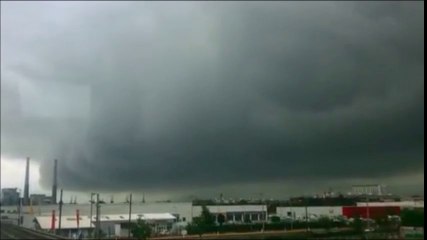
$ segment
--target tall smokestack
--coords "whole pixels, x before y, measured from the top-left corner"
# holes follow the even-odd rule
[[[52,195],[52,204],[57,204],[57,159],[54,160],[53,178]]]
[[[24,203],[22,204],[26,205],[29,205],[29,173],[29,167],[30,161],[29,163],[30,158],[28,157],[27,156],[26,163],[26,169],[25,176],[24,193]]]

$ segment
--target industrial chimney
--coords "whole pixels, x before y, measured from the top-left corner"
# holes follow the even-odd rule
[[[57,204],[57,159],[54,160],[53,178],[52,195],[51,198],[52,196],[52,204]]]
[[[27,156],[26,163],[25,181],[24,186],[24,193],[23,200],[24,200],[23,204],[25,205],[29,205],[29,173],[29,167],[30,161],[29,163],[30,158],[28,157]]]

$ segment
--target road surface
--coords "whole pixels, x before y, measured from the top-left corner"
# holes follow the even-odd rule
[[[65,239],[62,237],[60,237],[49,234],[44,233],[21,227],[18,226],[9,222],[0,221],[0,225],[1,223],[0,230],[0,239],[21,239],[25,240],[40,239],[42,240],[47,239]]]

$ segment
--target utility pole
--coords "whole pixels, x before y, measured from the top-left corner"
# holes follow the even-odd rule
[[[90,207],[90,217],[92,221],[93,206],[93,199],[94,193],[91,193],[90,204],[91,204]]]
[[[63,194],[63,189],[61,189],[60,192],[59,210],[59,217],[58,228],[58,232],[61,233],[61,224],[62,214],[62,210],[63,200],[62,202]]]
[[[305,196],[304,198],[305,200],[305,213],[306,217],[305,215],[306,221],[306,230],[308,233],[309,229],[309,224],[308,209],[308,200]]]
[[[267,210],[263,211],[264,213],[264,215],[262,227],[262,232],[266,231],[265,230],[265,222],[267,221],[268,217],[268,209],[265,209]],[[262,207],[263,205],[263,210],[264,210],[264,203],[263,203]]]
[[[292,207],[292,199],[289,200],[290,205],[291,219],[291,230],[293,230],[293,227],[294,215]]]
[[[94,235],[93,235],[95,239],[97,239],[98,223],[98,213],[97,202],[95,205],[95,224]]]
[[[366,200],[366,207],[367,211],[366,209],[367,213],[366,211],[367,219],[367,227],[369,230],[370,226],[370,214],[369,203],[369,199],[367,195]]]
[[[90,225],[92,224],[93,218],[92,220],[93,216],[93,197],[95,194],[96,193],[91,193],[90,204]],[[91,231],[90,234],[91,235],[92,235]]]
[[[260,197],[260,203],[262,207],[262,216],[261,214],[262,222],[262,232],[264,232],[265,228],[265,222],[267,218],[267,215],[264,209],[263,193],[259,193]],[[263,218],[264,213],[265,215]]]
[[[194,217],[193,216],[193,204],[194,200],[192,200],[191,207],[191,220],[192,222]]]
[[[18,205],[18,226],[22,225],[21,224],[21,217],[22,201],[23,200],[20,196],[19,198]]]
[[[129,213],[128,228],[128,238],[130,238],[131,232],[131,219],[132,203],[132,193],[130,194],[129,209]]]
[[[99,239],[100,237],[100,210],[99,197],[99,193],[97,193],[96,196],[97,196],[96,207],[96,221],[95,234],[95,238]]]

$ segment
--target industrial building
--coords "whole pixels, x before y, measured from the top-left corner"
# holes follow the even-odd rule
[[[177,221],[177,218],[173,215],[169,213],[142,213],[140,214],[131,214],[131,223],[136,223],[138,219],[144,220],[148,224],[150,225],[153,231],[153,234],[168,234],[172,230],[173,226]],[[107,215],[101,215],[99,220],[100,222],[100,229],[109,237],[113,237],[128,236],[129,226],[128,228],[129,218],[129,214],[111,214]],[[92,222],[96,224],[96,216],[92,216]]]
[[[1,204],[6,206],[9,205],[17,205],[19,201],[19,197],[20,195],[17,188],[3,188],[1,191]]]
[[[419,200],[415,201],[406,201],[394,202],[396,201],[390,202],[369,202],[369,206],[373,206],[372,207],[376,206],[380,207],[378,206],[387,207],[385,206],[392,207],[400,207],[401,209],[406,208],[424,208],[424,200]],[[358,206],[366,206],[366,202],[359,202],[355,204]]]
[[[354,218],[358,217],[363,218],[377,219],[384,218],[388,216],[400,216],[400,207],[388,206],[348,206],[342,208],[342,213],[344,217],[349,218]]]
[[[218,222],[218,216],[222,214],[225,218],[225,223],[234,223],[255,222],[262,222],[267,220],[267,205],[212,205],[207,207],[208,209],[215,217],[216,222]],[[202,206],[193,206],[193,216],[199,216],[202,210]]]
[[[342,207],[336,206],[308,206],[307,208],[305,207],[277,207],[276,210],[276,214],[280,217],[286,219],[302,220],[308,217],[308,219],[317,219],[321,217],[324,217],[333,218],[342,216]]]
[[[53,204],[57,204],[57,198],[56,200],[57,192],[57,162],[56,158],[54,161],[53,178],[52,192],[52,196],[47,196],[44,194],[29,194],[30,190],[29,181],[30,159],[31,158],[27,158],[26,161],[25,180],[23,196],[23,202],[22,202],[24,206],[34,205]]]
[[[72,237],[81,233],[83,237],[88,237],[90,231],[94,229],[94,225],[88,217],[79,216],[79,222],[78,224],[76,216],[61,216],[61,226],[59,230],[59,218],[57,215],[55,218],[54,228],[52,228],[52,220],[53,220],[52,216],[38,216],[34,218],[34,226],[36,230],[40,230],[48,232],[54,232],[59,235],[64,236]]]
[[[78,235],[81,233],[83,237],[87,237],[90,231],[95,230],[96,216],[93,216],[92,221],[90,220],[89,216],[79,216],[79,224],[77,224],[77,216],[61,216],[61,226],[59,230],[59,217],[55,216],[54,228],[52,228],[52,216],[38,216],[34,218],[34,225],[35,229],[50,232],[54,232],[59,235],[71,237],[74,235]],[[129,214],[112,214],[108,215],[100,215],[100,228],[102,232],[106,234],[107,237],[114,237],[127,236],[128,232]],[[131,214],[131,222],[136,223],[138,219],[142,219],[151,226],[154,234],[166,234],[171,231],[173,225],[176,221],[176,217],[168,213],[158,213],[156,214],[151,213],[147,214]]]
[[[337,218],[353,218],[357,217],[374,219],[381,218],[385,217],[389,215],[400,215],[400,207],[392,206],[371,206],[369,202],[368,208],[364,202],[364,206],[335,206],[333,207],[323,206],[291,207],[277,207],[276,212],[279,217],[283,219],[301,220],[305,220],[307,218],[310,220],[316,220],[322,217],[327,217],[332,219]]]
[[[377,184],[373,184],[369,185],[353,185],[352,188],[352,194],[357,195],[373,195],[380,196],[385,194],[386,193],[385,188],[385,186]]]
[[[52,203],[52,199],[51,197],[44,194],[31,194],[30,197],[30,201],[31,205],[47,205]]]

